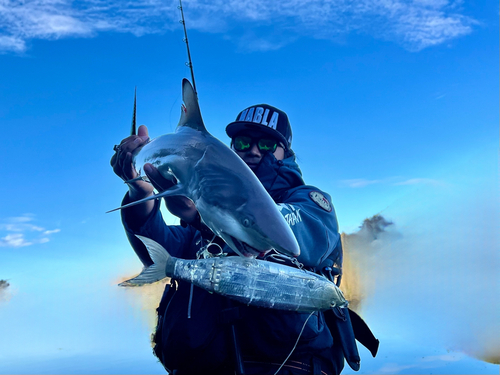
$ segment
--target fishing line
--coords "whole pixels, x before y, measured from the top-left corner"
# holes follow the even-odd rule
[[[314,311],[312,312],[311,312],[304,323],[302,328],[296,341],[294,346],[291,351],[287,357],[275,373],[274,375],[277,375],[278,373],[285,364],[292,354],[296,348],[297,346],[304,329],[310,317],[313,315]]]
[[[174,128],[172,118],[172,114],[174,107],[178,106],[179,100],[180,98],[182,104],[182,100],[180,95],[180,93],[172,103],[172,105],[170,108],[168,119],[168,126],[170,130],[175,131],[175,127],[178,125],[176,123]]]
[[[194,287],[192,283],[191,282],[190,289],[190,294],[188,304],[187,318],[190,319],[191,319],[191,311],[193,295],[193,289]]]

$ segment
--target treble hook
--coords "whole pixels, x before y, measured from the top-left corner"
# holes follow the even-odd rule
[[[204,259],[216,257],[223,257],[227,255],[227,254],[223,252],[222,248],[218,243],[214,241],[216,237],[215,234],[214,236],[205,246],[201,247],[199,251],[197,253],[197,259],[203,258]],[[215,252],[210,251],[210,247],[215,247]],[[218,248],[218,253],[217,251]]]
[[[288,261],[300,269],[303,269],[303,264],[299,262],[296,258],[287,256],[278,252],[274,249],[272,249],[276,252],[274,254],[270,254],[265,257],[267,258],[271,258],[276,261],[284,263]]]

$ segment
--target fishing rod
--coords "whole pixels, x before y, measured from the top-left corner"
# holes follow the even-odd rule
[[[197,93],[192,62],[189,45],[186,26],[185,21],[182,4],[182,0],[179,0],[179,4],[178,8],[181,13],[181,19],[179,21],[183,26],[185,38],[182,40],[186,43],[188,58],[188,62],[185,63],[186,66],[190,68],[191,75],[194,92],[197,98]],[[137,87],[135,87],[134,98],[134,103],[132,120],[131,129],[131,135],[137,135],[136,114],[136,101]]]
[[[183,25],[185,38],[183,40],[186,44],[187,48],[188,60],[189,61],[184,64],[190,68],[191,75],[193,88],[196,95],[197,97],[197,93],[195,81],[193,68],[192,61],[190,53],[189,43],[188,39],[187,32],[184,15],[183,11],[182,2],[183,1],[179,0],[179,4],[178,9],[180,9],[182,19],[179,22]]]
[[[192,83],[193,89],[197,98],[197,93],[192,62],[189,45],[186,26],[185,21],[182,4],[182,0],[179,0],[179,4],[178,8],[181,13],[181,19],[179,21],[183,26],[185,38],[182,40],[186,43],[188,58],[188,62],[185,63],[186,66],[190,68]],[[131,135],[137,135],[136,114],[136,101],[137,87],[135,87],[134,98],[134,102],[132,119],[131,130]]]
[[[134,102],[132,119],[131,128],[131,135],[135,135],[137,134],[136,129],[136,102],[137,86],[135,86],[134,97]]]

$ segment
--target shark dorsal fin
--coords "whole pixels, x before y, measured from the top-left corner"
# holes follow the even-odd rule
[[[187,79],[183,79],[182,84],[182,91],[183,103],[181,110],[181,117],[177,126],[177,128],[183,127],[187,126],[199,131],[208,132],[205,127],[201,114],[198,102],[197,96],[191,84]]]

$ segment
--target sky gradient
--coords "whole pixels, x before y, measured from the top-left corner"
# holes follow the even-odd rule
[[[361,312],[383,343],[376,359],[363,351],[361,373],[499,373],[499,366],[484,361],[500,354],[499,328],[500,258],[500,204],[498,164],[499,128],[499,95],[498,4],[492,2],[371,0],[351,2],[321,0],[299,1],[185,1],[184,7],[201,109],[208,131],[228,144],[224,126],[250,104],[267,103],[286,111],[293,128],[293,145],[306,182],[327,191],[332,197],[342,232],[356,233],[364,219],[379,213],[393,223],[381,237],[351,249],[365,294]],[[168,1],[129,2],[44,0],[20,2],[0,1],[0,124],[3,135],[0,172],[5,181],[0,187],[0,277],[10,284],[0,290],[0,337],[0,367],[0,373],[161,373],[162,368],[152,355],[149,341],[158,286],[140,291],[118,288],[117,282],[140,271],[140,263],[128,245],[117,213],[104,214],[119,205],[126,188],[109,167],[114,145],[127,135],[131,122],[134,89],[137,85],[137,122],[148,125],[151,137],[174,131],[180,115],[182,77],[190,78],[177,3]],[[167,215],[168,224],[177,222]]]

